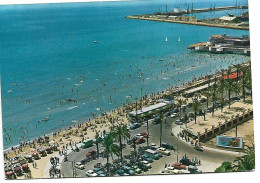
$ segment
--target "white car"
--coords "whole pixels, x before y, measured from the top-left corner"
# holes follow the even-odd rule
[[[174,167],[170,167],[172,166],[165,168],[165,171],[169,172],[174,173]]]
[[[142,138],[144,137],[140,134],[136,134],[135,137],[138,138]]]
[[[175,124],[180,125],[184,124],[178,119],[175,121]]]
[[[173,118],[178,117],[178,114],[177,113],[173,113],[173,115],[172,113],[170,117]]]
[[[142,161],[142,162],[146,167],[151,168],[151,164],[147,161]]]
[[[157,149],[157,151],[164,155],[168,155],[167,156],[171,155],[170,151],[169,151],[162,147],[161,147]]]
[[[172,173],[167,170],[162,170],[159,174],[165,175],[170,174]]]
[[[81,170],[84,169],[84,165],[80,162],[77,162],[75,165],[75,167]]]
[[[157,144],[151,143],[150,146],[152,150],[156,150],[157,149],[161,147],[156,145]]]
[[[87,170],[89,171],[85,172],[88,177],[97,177],[99,175],[92,170]]]

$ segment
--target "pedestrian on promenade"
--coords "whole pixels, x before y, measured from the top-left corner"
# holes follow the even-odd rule
[[[35,168],[37,168],[37,165],[35,161]]]

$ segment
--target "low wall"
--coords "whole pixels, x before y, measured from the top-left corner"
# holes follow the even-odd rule
[[[218,126],[212,126],[212,128],[211,129],[205,128],[205,129],[204,133],[200,134],[199,132],[197,138],[198,138],[200,142],[205,142],[215,137],[220,134],[224,133],[229,130],[251,119],[253,119],[253,110],[249,109],[241,115],[232,116],[230,120],[225,120],[224,124],[223,122],[221,122],[220,121]]]

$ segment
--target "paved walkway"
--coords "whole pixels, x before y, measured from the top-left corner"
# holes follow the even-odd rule
[[[59,159],[59,163],[57,164],[57,168],[61,169],[61,164],[64,160],[65,156],[64,155],[60,155],[57,151],[56,153],[54,153],[52,157],[58,157]],[[48,161],[48,162],[44,169],[44,178],[51,178],[49,174],[49,170],[52,166],[50,161]],[[67,155],[68,155],[74,151],[72,150],[71,150],[70,146],[67,150]],[[80,147],[81,145],[81,143],[76,144],[77,147]]]

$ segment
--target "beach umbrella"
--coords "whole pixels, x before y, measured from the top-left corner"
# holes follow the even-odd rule
[[[16,172],[20,171],[21,169],[21,167],[15,167],[14,170]]]
[[[37,156],[39,154],[37,152],[33,152],[32,155],[33,156]]]
[[[10,176],[11,175],[15,172],[11,171],[8,171],[7,173],[6,171],[6,175]]]
[[[24,158],[27,159],[31,158],[33,156],[30,154],[26,155],[25,154]]]
[[[49,142],[50,145],[52,145],[56,143],[56,142],[52,140],[52,141]]]
[[[23,168],[28,167],[28,164],[23,164],[22,166]]]

